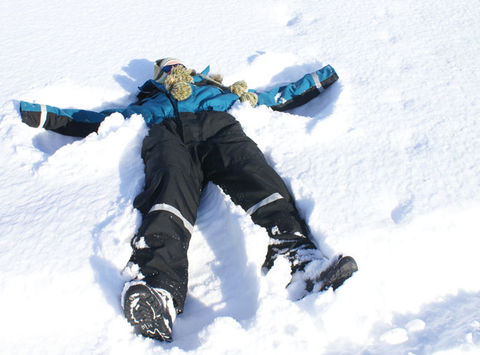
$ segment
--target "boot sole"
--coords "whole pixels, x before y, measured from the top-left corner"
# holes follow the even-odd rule
[[[320,275],[319,279],[322,283],[321,291],[327,290],[330,286],[334,291],[339,287],[358,270],[358,266],[353,258],[349,256],[342,256],[337,259],[337,261],[330,266],[324,271]]]
[[[169,320],[165,318],[164,314],[168,314],[168,310],[163,305],[162,301],[145,285],[140,284],[130,287],[125,295],[124,314],[130,324],[133,326],[144,336],[156,339],[161,341],[172,342],[171,328]]]
[[[312,292],[315,286],[319,284],[322,286],[318,289],[318,293],[324,291],[331,287],[335,291],[339,287],[358,270],[358,266],[353,258],[349,256],[344,256],[346,257],[340,255],[337,259],[326,268],[317,278],[306,281],[306,290],[308,293]]]

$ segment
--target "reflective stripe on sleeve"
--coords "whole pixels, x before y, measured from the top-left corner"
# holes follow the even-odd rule
[[[254,213],[260,208],[266,205],[283,198],[279,193],[275,193],[271,195],[262,200],[247,210],[246,212],[248,215],[252,215]]]
[[[40,119],[38,128],[43,128],[46,122],[47,118],[47,110],[46,105],[42,104],[43,105],[40,105],[41,112],[40,115]]]
[[[312,72],[311,74],[314,81],[315,85],[319,91],[323,91],[324,89],[321,83],[317,73],[316,72]]]
[[[191,233],[192,235],[194,226],[184,217],[178,209],[170,205],[162,203],[163,204],[155,204],[149,211],[149,213],[157,211],[164,211],[172,213],[174,215],[180,219],[183,223],[185,228]]]

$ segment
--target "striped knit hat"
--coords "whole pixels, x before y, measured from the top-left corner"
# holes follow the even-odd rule
[[[179,59],[173,58],[165,58],[157,60],[154,64],[154,71],[153,80],[154,80],[159,83],[164,83],[165,80],[168,74],[162,70],[162,68],[169,65],[182,64],[183,64]]]

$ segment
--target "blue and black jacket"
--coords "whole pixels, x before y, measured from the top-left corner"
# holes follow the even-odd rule
[[[101,122],[109,115],[115,112],[121,113],[125,118],[135,114],[141,114],[149,127],[158,124],[164,120],[174,118],[183,112],[195,113],[205,111],[228,111],[239,97],[222,87],[212,85],[204,80],[204,76],[209,74],[209,66],[202,73],[193,77],[194,81],[191,85],[192,89],[192,95],[184,101],[178,101],[173,98],[163,85],[153,80],[149,80],[142,85],[137,96],[137,101],[124,108],[109,109],[99,112],[75,109],[61,109],[51,106],[20,101],[20,109],[22,120],[30,126],[48,129],[66,135],[84,137],[97,130]],[[250,90],[258,95],[258,105],[265,105],[279,111],[284,111],[302,105],[316,96],[338,79],[336,72],[331,66],[327,65],[321,69],[305,75],[298,81],[261,92]]]

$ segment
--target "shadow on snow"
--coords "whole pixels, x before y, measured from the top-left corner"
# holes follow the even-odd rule
[[[442,301],[427,304],[417,313],[398,314],[393,317],[391,324],[380,323],[373,327],[371,334],[374,341],[372,345],[361,348],[353,344],[348,345],[341,343],[330,347],[326,353],[331,354],[360,354],[364,355],[397,354],[430,354],[464,346],[468,348],[469,346],[476,347],[480,346],[480,316],[478,312],[480,308],[480,293],[473,293],[461,291],[457,294],[445,297]],[[389,341],[387,335],[392,332],[401,333],[400,337],[394,337]]]

